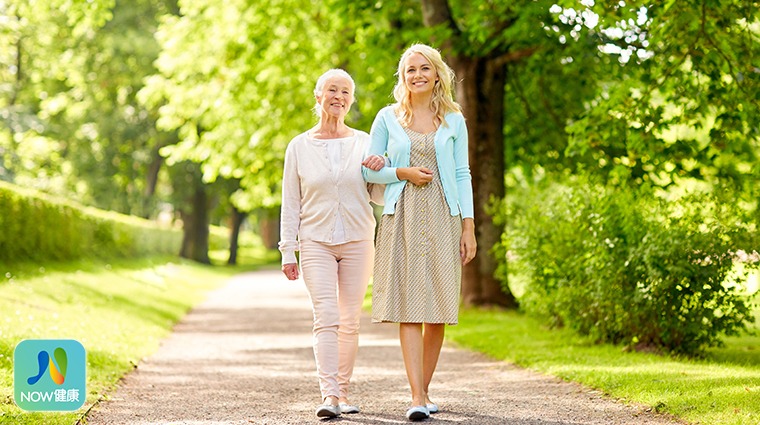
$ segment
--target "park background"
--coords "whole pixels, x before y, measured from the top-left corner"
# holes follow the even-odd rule
[[[753,424],[760,422],[760,338],[756,337],[760,154],[760,2],[716,0],[617,1],[467,0],[382,1],[232,0],[223,1],[0,0],[0,262],[3,274],[0,290],[0,422],[75,423],[137,363],[205,293],[238,271],[275,264],[282,162],[287,141],[313,125],[313,83],[327,68],[344,67],[357,81],[356,101],[346,123],[367,132],[377,110],[390,103],[398,57],[412,42],[436,45],[457,74],[456,96],[468,121],[479,252],[464,272],[462,324],[449,330],[450,341],[517,364],[587,384],[625,402],[642,403],[694,423]],[[12,350],[20,339],[65,336],[87,341],[91,370],[87,403],[81,412],[57,416],[21,413],[12,400]]]

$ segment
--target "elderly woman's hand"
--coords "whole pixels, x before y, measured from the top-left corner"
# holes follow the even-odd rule
[[[294,280],[298,279],[299,275],[299,271],[298,268],[297,263],[290,263],[282,265],[282,270],[286,277],[290,280]]]
[[[378,155],[369,155],[362,163],[362,165],[374,171],[378,171],[383,168],[386,164],[384,156]]]

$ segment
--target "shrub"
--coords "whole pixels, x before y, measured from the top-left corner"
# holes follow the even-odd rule
[[[100,258],[135,257],[159,254],[178,254],[182,236],[179,230],[161,226],[148,220],[82,206],[66,200],[57,199],[46,195],[0,182],[0,262],[8,264],[21,261],[70,260],[88,256]]]
[[[722,203],[706,195],[694,195],[666,203],[646,189],[616,191],[583,181],[566,184],[551,184],[515,193],[504,211],[508,225],[502,243],[517,258],[509,270],[527,274],[530,282],[520,304],[529,313],[544,317],[554,326],[567,326],[600,342],[620,343],[637,348],[648,348],[680,354],[696,355],[708,347],[719,345],[721,336],[736,334],[753,321],[750,297],[742,291],[743,275],[734,275],[735,250],[743,247],[752,230],[736,219],[742,215],[735,205]]]

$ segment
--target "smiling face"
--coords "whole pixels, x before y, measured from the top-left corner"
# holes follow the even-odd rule
[[[436,71],[432,64],[421,53],[413,53],[404,61],[404,79],[407,90],[413,95],[429,93],[432,93],[435,85],[438,80],[438,76]]]
[[[317,102],[320,106],[322,114],[326,114],[330,116],[342,118],[347,114],[353,102],[353,91],[351,83],[347,78],[340,76],[334,76],[327,79],[324,84],[320,93],[316,95]]]

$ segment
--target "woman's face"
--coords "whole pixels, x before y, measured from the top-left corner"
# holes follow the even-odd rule
[[[439,80],[435,69],[424,56],[418,53],[413,53],[404,61],[404,79],[407,89],[413,94],[419,94],[432,93],[436,82]]]
[[[346,77],[335,76],[326,80],[324,84],[320,95],[317,96],[317,101],[320,105],[322,110],[322,114],[326,114],[334,117],[343,118],[348,112],[353,102],[353,92],[351,88],[350,82]]]

